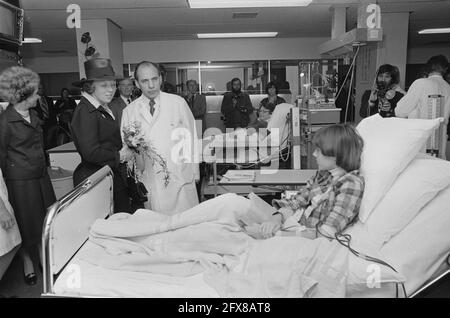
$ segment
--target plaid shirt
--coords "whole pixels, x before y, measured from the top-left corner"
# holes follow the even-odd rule
[[[299,209],[304,209],[303,215],[300,219],[299,223],[309,228],[314,228],[318,225],[327,225],[336,229],[337,233],[342,232],[345,228],[356,220],[358,215],[364,188],[364,180],[357,170],[348,173],[341,168],[337,168],[330,171],[318,171],[316,175],[308,181],[306,186],[290,199],[273,200],[272,204],[278,209],[287,208],[288,212],[282,211],[283,221]]]

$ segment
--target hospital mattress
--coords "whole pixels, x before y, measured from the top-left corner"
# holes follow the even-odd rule
[[[103,248],[89,241],[88,240],[80,250],[65,267],[57,279],[54,285],[54,295],[65,297],[109,297],[142,298],[216,298],[220,296],[216,290],[205,282],[203,272],[189,277],[177,277],[166,275],[143,272],[130,271],[110,269],[98,266],[84,260],[78,256],[84,252],[95,252]],[[346,297],[355,297],[360,298],[371,297],[394,297],[395,293],[393,284],[385,284],[381,283],[381,288],[371,289],[359,289],[355,290],[351,287],[347,292]],[[234,270],[239,270],[239,266],[243,266],[245,255],[241,255],[241,264]]]
[[[188,277],[179,277],[141,272],[125,271],[103,268],[80,259],[77,255],[82,251],[88,250],[93,251],[102,248],[88,241],[67,265],[61,273],[55,283],[54,288],[55,294],[59,296],[78,297],[129,297],[180,298],[210,298],[219,297],[218,293],[203,280],[203,273]]]

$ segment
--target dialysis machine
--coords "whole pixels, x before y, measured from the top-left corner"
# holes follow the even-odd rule
[[[337,80],[338,60],[316,60],[312,61],[301,61],[299,67],[301,98],[297,99],[300,115],[300,146],[302,163],[301,165],[303,169],[315,169],[317,168],[313,155],[312,137],[316,131],[325,126],[335,124],[340,122],[340,115],[341,109],[335,107],[335,98],[337,91]]]

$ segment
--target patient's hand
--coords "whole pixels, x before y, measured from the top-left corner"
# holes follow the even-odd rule
[[[300,232],[298,236],[300,236],[304,238],[311,239],[316,239],[317,237],[317,231],[315,229],[307,228]]]
[[[258,224],[255,223],[244,227],[247,234],[256,239],[267,239],[273,237],[278,230],[279,230],[279,226],[277,223],[271,222],[265,222],[261,224]]]
[[[268,238],[273,237],[276,233],[276,232],[280,230],[281,226],[281,224],[277,222],[273,222],[267,221],[269,222],[263,222],[261,225],[261,234],[263,238]]]

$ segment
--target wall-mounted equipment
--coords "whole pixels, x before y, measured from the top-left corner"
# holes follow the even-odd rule
[[[23,34],[24,10],[5,1],[0,0],[0,44],[4,44],[15,45],[19,46],[22,44]]]
[[[381,28],[356,28],[352,30],[341,35],[334,39],[328,41],[324,43],[319,46],[319,53],[326,57],[341,57],[348,54],[353,54],[353,47],[357,46],[361,46],[371,42],[381,42],[383,38],[383,32]]]

